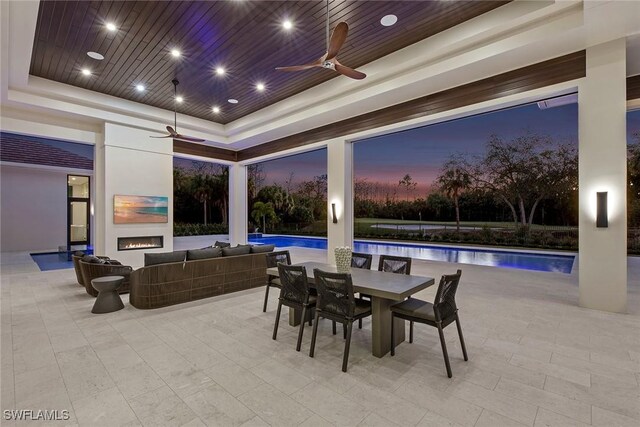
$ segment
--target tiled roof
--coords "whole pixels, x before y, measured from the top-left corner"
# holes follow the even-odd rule
[[[93,160],[83,156],[52,146],[47,144],[48,139],[4,132],[0,132],[0,161],[43,165],[59,167],[93,170]]]

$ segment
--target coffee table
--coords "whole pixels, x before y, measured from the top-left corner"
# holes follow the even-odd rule
[[[371,296],[372,310],[372,354],[377,357],[382,357],[390,351],[391,341],[391,314],[390,307],[395,303],[403,300],[419,291],[432,286],[435,282],[434,278],[424,276],[397,274],[364,269],[352,268],[349,272],[352,276],[354,291],[366,294]],[[309,284],[313,287],[314,283],[313,269],[317,268],[324,271],[337,272],[336,266],[317,262],[306,262],[293,265],[306,267]],[[393,325],[396,345],[405,340],[405,321],[396,317]],[[290,308],[290,323],[293,327],[299,324],[300,316],[297,310]],[[276,267],[267,269],[267,274],[278,276],[278,269]]]
[[[117,291],[117,290],[121,285],[125,278],[122,276],[104,276],[92,280],[91,285],[99,292],[91,312],[97,314],[108,313],[120,310],[124,308],[124,305]]]

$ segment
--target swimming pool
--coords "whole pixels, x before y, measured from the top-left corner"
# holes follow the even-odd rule
[[[406,243],[373,242],[356,240],[353,248],[355,252],[404,256],[420,259],[510,268],[540,271],[571,273],[575,257],[574,255],[564,255],[484,249],[421,245]],[[265,236],[263,237],[250,237],[249,242],[256,243],[273,244],[277,247],[287,247],[291,246],[320,249],[327,249],[327,238],[315,238],[292,236]]]

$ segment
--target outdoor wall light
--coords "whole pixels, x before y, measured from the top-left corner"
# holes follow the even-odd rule
[[[332,210],[332,222],[335,224],[339,223],[338,222],[336,211],[336,204],[334,203],[331,204]]]
[[[608,205],[607,201],[608,197],[608,192],[597,192],[597,213],[596,226],[599,228],[608,228]]]

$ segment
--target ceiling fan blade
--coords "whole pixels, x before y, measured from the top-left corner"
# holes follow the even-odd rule
[[[327,54],[326,59],[331,59],[337,56],[340,49],[344,43],[347,37],[348,31],[348,26],[346,22],[340,22],[334,29],[331,36],[328,50]]]
[[[173,136],[172,135],[169,135],[165,136],[158,137],[154,136],[149,136],[152,138],[173,138]]]
[[[278,67],[274,68],[279,71],[292,72],[305,70],[313,68],[319,66],[315,64],[308,64],[304,65],[292,66]]]
[[[204,142],[205,140],[203,139],[185,136],[184,135],[176,134],[174,137],[174,139],[178,139],[190,142]]]
[[[348,67],[341,64],[336,61],[335,64],[335,70],[339,73],[351,78],[360,80],[365,78],[366,76],[367,75],[363,73]]]
[[[327,55],[326,53],[322,57],[315,61],[314,62],[302,65],[291,66],[279,67],[274,68],[279,71],[293,72],[294,71],[300,71],[317,67],[321,66],[325,59]]]

